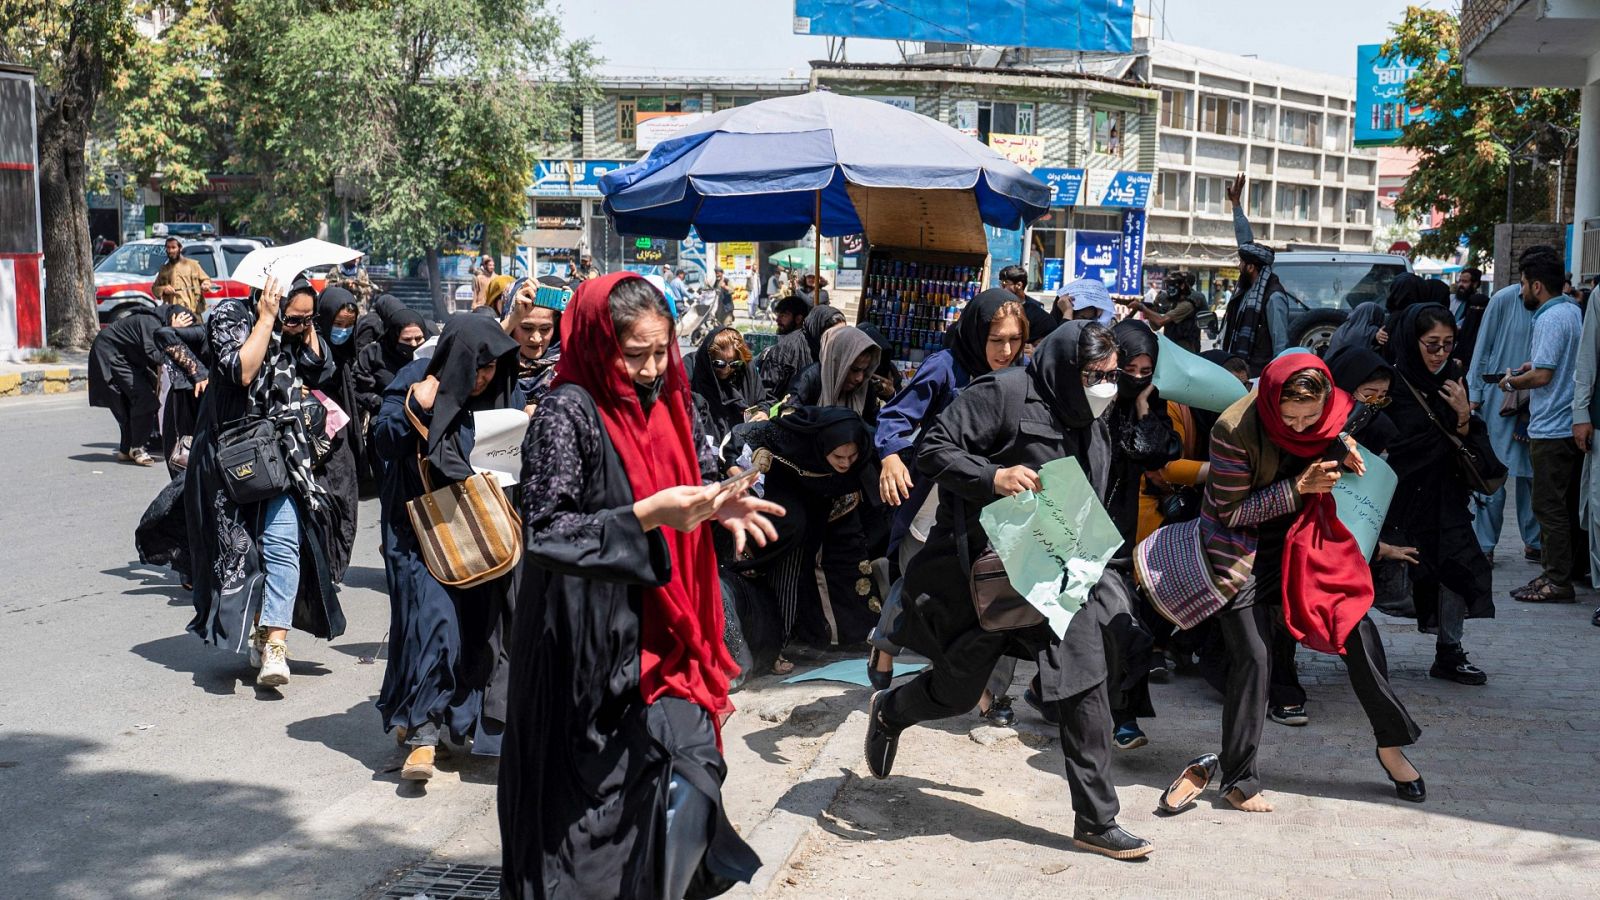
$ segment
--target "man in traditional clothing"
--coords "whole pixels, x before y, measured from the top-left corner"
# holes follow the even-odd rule
[[[164,243],[168,261],[161,266],[153,283],[152,288],[158,301],[182,306],[187,309],[197,318],[203,317],[206,307],[205,293],[214,289],[214,283],[196,260],[181,254],[182,244],[177,237],[168,237]]]
[[[594,264],[591,253],[585,252],[580,256],[579,265],[575,270],[572,279],[574,283],[580,283],[598,277],[602,274],[600,269]]]
[[[1240,259],[1239,287],[1228,304],[1219,347],[1248,361],[1253,376],[1290,345],[1290,299],[1272,269],[1276,253],[1266,246],[1254,241],[1252,229],[1239,201],[1246,182],[1242,172],[1227,188],[1227,195],[1232,204],[1235,229]]]
[[[1454,293],[1450,306],[1458,324],[1458,339],[1453,358],[1459,360],[1463,366],[1470,366],[1477,337],[1489,300],[1481,291],[1482,271],[1474,267],[1466,267],[1457,276]]]
[[[337,266],[330,274],[327,280],[327,287],[340,287],[350,292],[357,302],[362,313],[368,310],[375,290],[362,263],[363,256],[358,256]]]
[[[495,275],[495,261],[490,255],[482,255],[479,261],[479,266],[474,274],[472,308],[476,309],[489,302],[487,295],[490,282]]]
[[[1486,374],[1502,373],[1528,362],[1532,328],[1532,313],[1522,304],[1520,284],[1513,283],[1495,293],[1484,311],[1466,382],[1471,405],[1485,423],[1494,453],[1508,467],[1508,483],[1493,495],[1474,495],[1474,527],[1480,546],[1493,562],[1493,552],[1501,534],[1507,491],[1515,488],[1517,521],[1526,559],[1538,560],[1542,546],[1540,529],[1532,508],[1532,470],[1527,441],[1515,438],[1520,415],[1504,416],[1500,413],[1506,398],[1482,377]],[[1519,260],[1519,267],[1541,254],[1554,254],[1554,249],[1544,244],[1526,249]]]

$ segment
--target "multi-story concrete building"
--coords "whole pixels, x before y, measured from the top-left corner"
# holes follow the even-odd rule
[[[1113,75],[1014,65],[1001,68],[946,60],[954,54],[929,54],[902,64],[813,62],[812,84],[819,89],[872,98],[935,118],[992,146],[1055,187],[1051,212],[1025,232],[989,231],[991,269],[1025,261],[1033,288],[1051,290],[1079,275],[1100,276],[1112,284],[1138,278],[1144,220],[1156,160],[1157,92],[1137,82]]]
[[[1249,181],[1244,200],[1257,238],[1279,249],[1294,246],[1351,251],[1372,251],[1375,239],[1379,176],[1377,152],[1352,147],[1352,111],[1355,89],[1354,80],[1147,37],[1136,43],[1138,76],[1161,95],[1155,192],[1150,207],[1145,263],[1152,268],[1183,267],[1197,272],[1208,291],[1216,278],[1237,278],[1236,242],[1225,187],[1237,173],[1245,172]]]

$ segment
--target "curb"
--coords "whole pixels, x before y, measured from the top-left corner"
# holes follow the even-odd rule
[[[87,367],[60,367],[43,369],[31,369],[20,372],[0,373],[0,399],[24,396],[87,391]]]
[[[766,896],[779,875],[786,870],[809,831],[832,804],[847,781],[862,762],[862,744],[865,738],[867,714],[857,709],[850,713],[827,740],[801,778],[779,801],[777,806],[744,838],[764,862],[748,885],[738,884],[724,895],[728,897],[750,898]]]

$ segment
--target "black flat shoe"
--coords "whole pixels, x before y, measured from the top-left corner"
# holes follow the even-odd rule
[[[869,705],[869,719],[865,740],[865,755],[869,769],[874,777],[881,780],[889,777],[893,767],[900,731],[890,727],[883,719],[882,706],[888,695],[887,690],[874,693]]]
[[[1119,860],[1130,860],[1145,857],[1152,851],[1153,846],[1151,842],[1131,834],[1118,825],[1114,824],[1100,834],[1092,834],[1076,826],[1074,830],[1073,842],[1076,847]]]
[[[867,664],[870,684],[876,692],[890,689],[894,675],[892,666],[889,671],[881,671],[877,667],[882,651],[876,648],[870,652]]]
[[[1216,755],[1207,753],[1191,761],[1180,775],[1163,794],[1158,802],[1158,809],[1164,813],[1176,814],[1191,806],[1205,790],[1216,776],[1219,769],[1219,760]]]
[[[1375,748],[1375,755],[1394,786],[1397,797],[1402,800],[1415,803],[1420,803],[1426,801],[1426,789],[1424,781],[1419,772],[1419,777],[1413,781],[1403,782],[1396,779],[1389,772],[1381,757]]]
[[[1015,721],[1015,713],[1012,707],[1012,700],[1009,696],[1003,695],[992,700],[989,709],[978,715],[996,727],[1011,727]]]
[[[1430,669],[1430,677],[1453,681],[1459,684],[1476,686],[1487,684],[1487,674],[1466,659],[1465,653],[1453,658],[1436,658]]]
[[[1049,724],[1059,726],[1061,722],[1055,704],[1046,704],[1032,686],[1025,689],[1023,696],[1024,701],[1039,714],[1041,718]]]

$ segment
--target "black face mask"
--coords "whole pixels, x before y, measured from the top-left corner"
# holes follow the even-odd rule
[[[1135,378],[1124,372],[1118,378],[1118,400],[1133,400],[1152,383],[1154,375],[1142,378]]]
[[[647,385],[635,382],[634,386],[643,409],[647,414],[659,397],[663,389],[665,380],[663,375]]]

